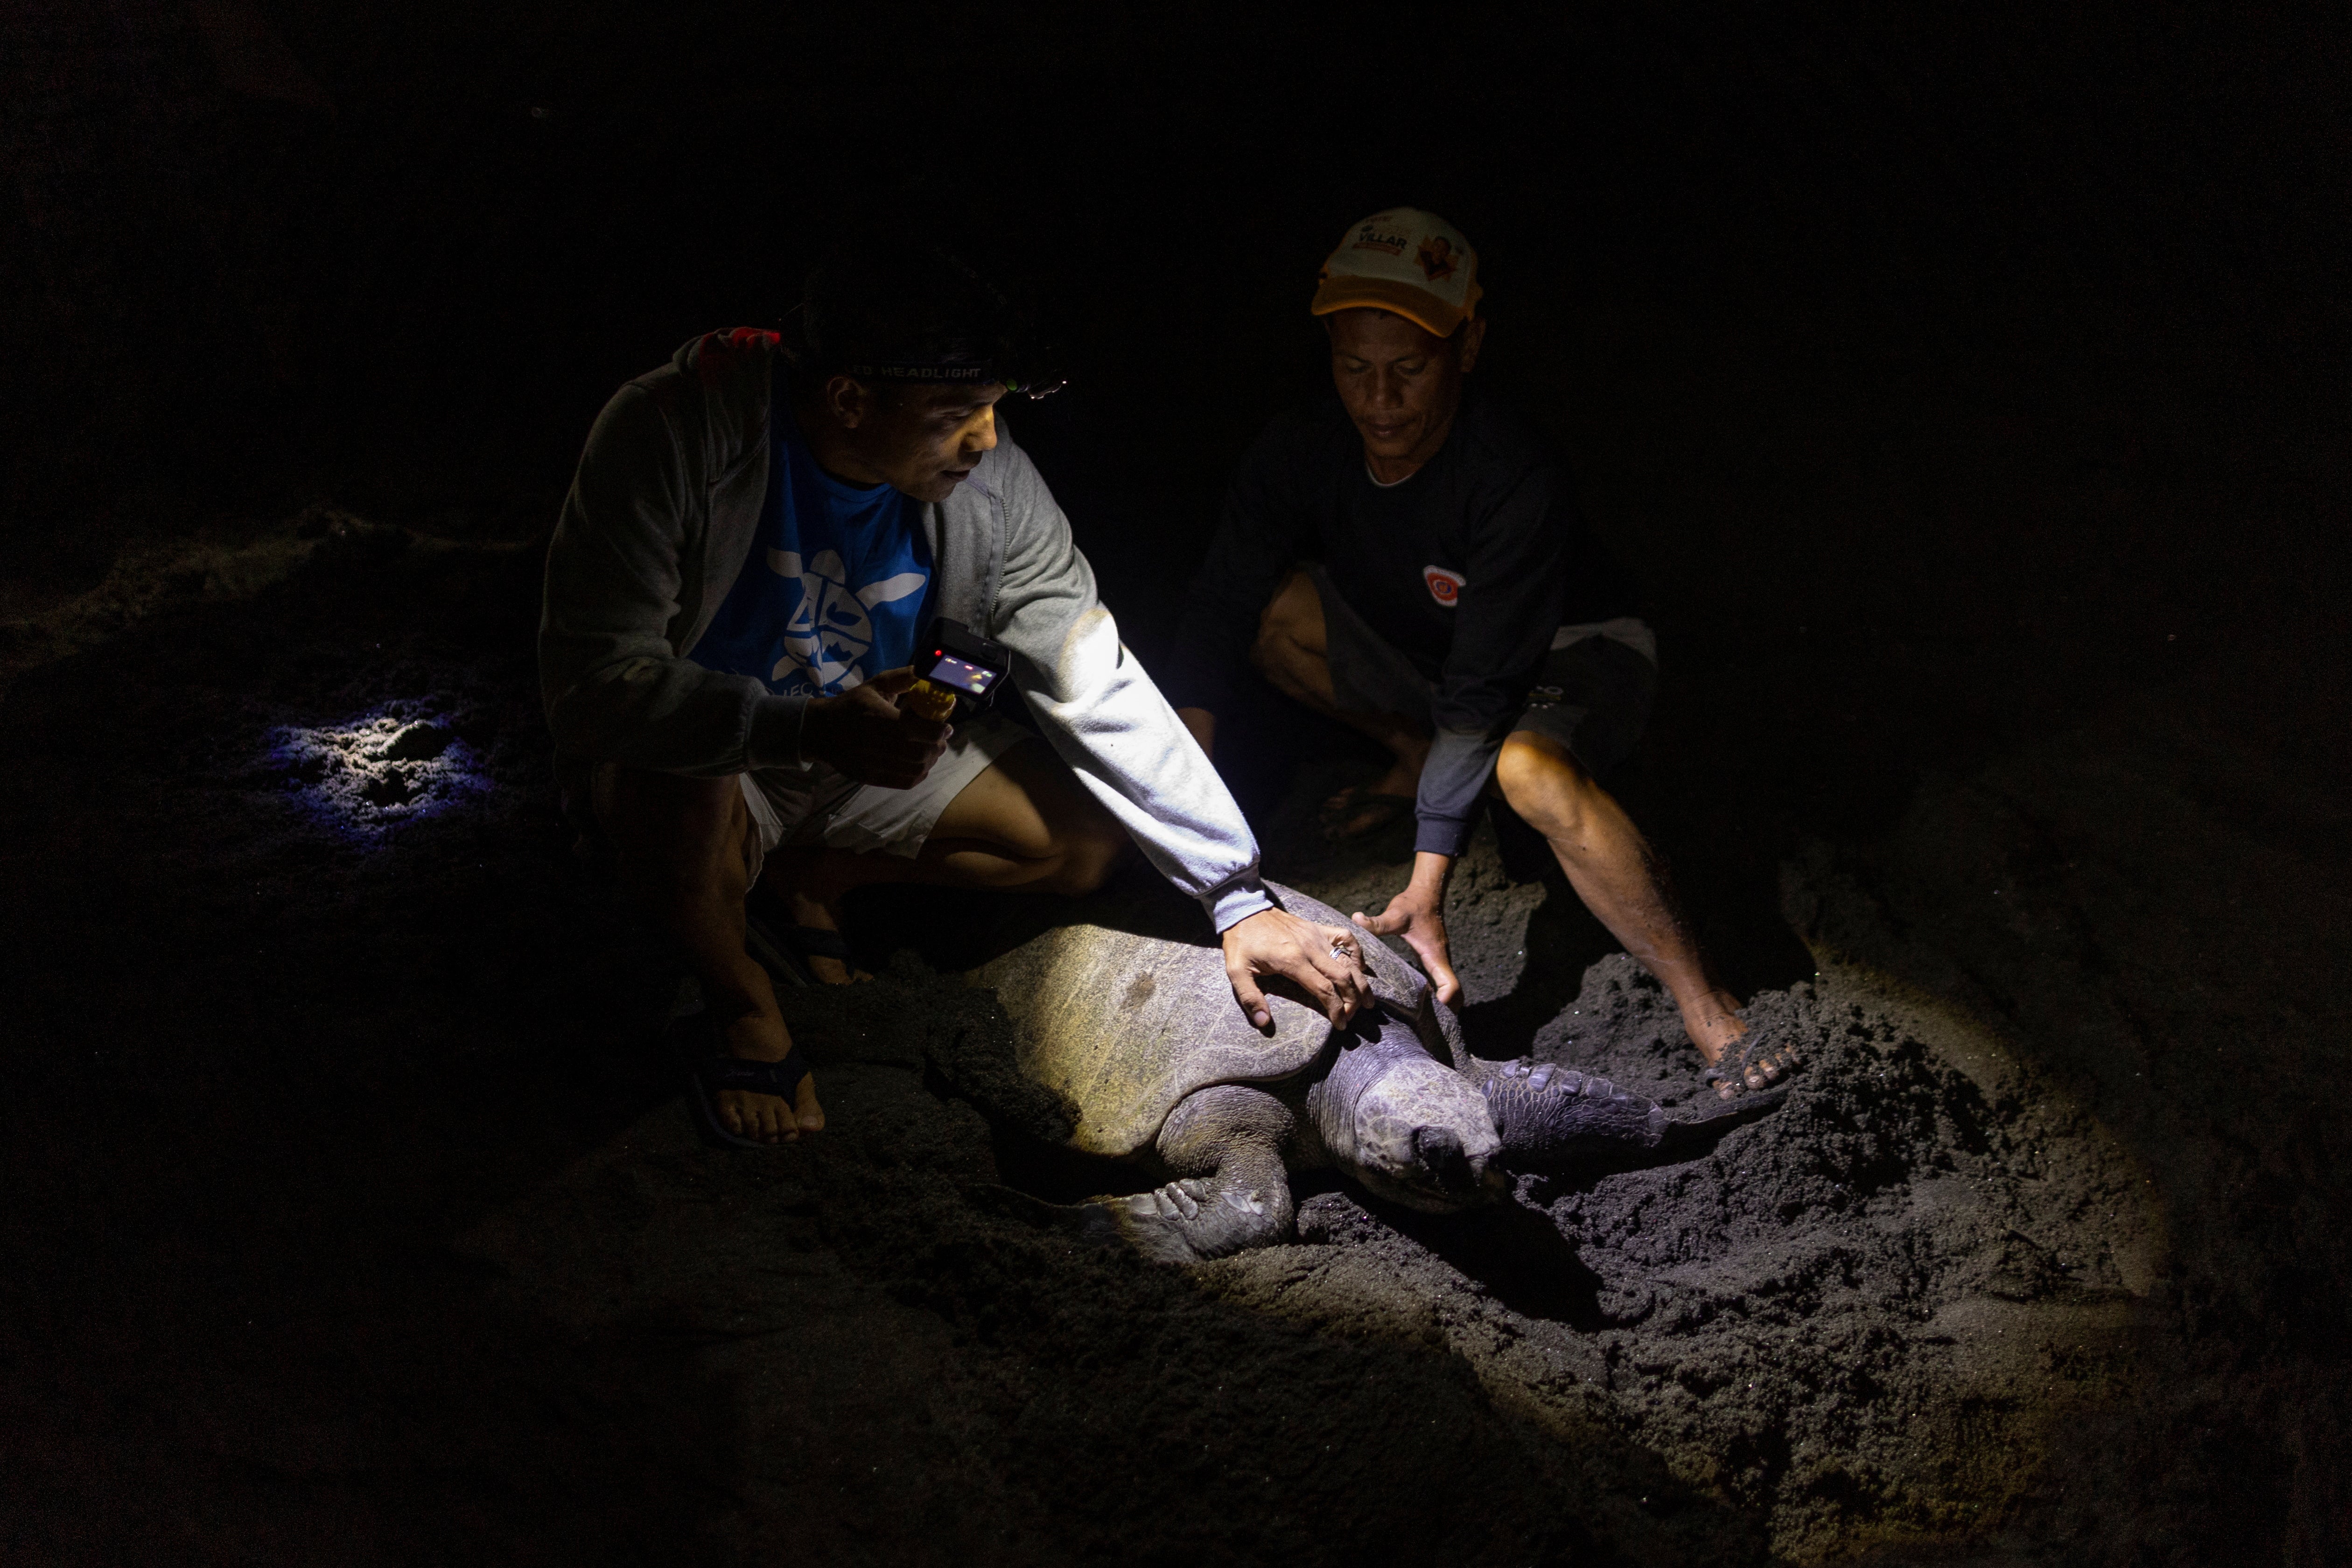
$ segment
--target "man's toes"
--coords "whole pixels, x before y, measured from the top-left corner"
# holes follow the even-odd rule
[[[796,1100],[792,1119],[800,1131],[813,1131],[822,1130],[825,1123],[824,1114],[816,1098],[813,1076],[803,1078],[797,1090]]]
[[[735,1136],[757,1142],[766,1140],[768,1133],[760,1112],[759,1098],[739,1090],[731,1090],[721,1094],[719,1103],[719,1114],[721,1124]]]
[[[774,1095],[755,1096],[753,1103],[757,1106],[761,1139],[772,1142],[796,1136],[797,1130],[789,1116],[785,1114],[782,1101]]]

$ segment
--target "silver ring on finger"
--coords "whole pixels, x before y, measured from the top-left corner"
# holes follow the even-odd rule
[[[1352,942],[1342,937],[1335,937],[1330,943],[1329,955],[1335,959],[1350,959],[1357,956],[1357,950]]]

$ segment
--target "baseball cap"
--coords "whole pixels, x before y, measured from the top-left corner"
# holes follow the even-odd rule
[[[1399,207],[1378,212],[1352,226],[1324,263],[1310,310],[1319,316],[1352,308],[1376,308],[1402,315],[1437,336],[1448,336],[1473,313],[1483,291],[1475,280],[1476,254],[1458,231],[1438,216],[1417,208]]]

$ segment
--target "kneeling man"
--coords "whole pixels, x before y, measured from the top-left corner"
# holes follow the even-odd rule
[[[1133,843],[1214,922],[1239,1005],[1265,1027],[1263,977],[1287,976],[1342,1022],[1369,993],[1353,935],[1276,910],[1260,882],[1256,843],[1216,772],[1121,642],[1064,516],[1029,459],[999,430],[994,405],[1023,375],[1017,320],[968,268],[919,239],[868,241],[836,250],[813,273],[792,340],[751,329],[704,335],[614,395],[593,428],[549,554],[540,647],[541,678],[570,815],[615,847],[624,888],[680,950],[700,979],[717,1037],[696,1090],[727,1136],[772,1143],[824,1125],[814,1086],[792,1049],[766,972],[745,953],[747,891],[761,882],[787,900],[812,972],[845,981],[838,903],[851,887],[882,880],[1079,893],[1097,886]],[[1047,744],[998,712],[950,726],[902,707],[911,660],[934,616],[950,618],[1010,649],[1013,678]]]
[[[1417,817],[1415,865],[1408,887],[1364,925],[1412,945],[1449,1003],[1458,992],[1441,911],[1452,862],[1464,849],[1483,793],[1493,792],[1547,838],[1578,896],[1669,989],[1721,1095],[1763,1087],[1796,1064],[1787,1047],[1749,1047],[1737,1002],[1710,974],[1643,837],[1594,776],[1624,759],[1643,727],[1655,679],[1654,635],[1612,598],[1603,559],[1586,539],[1568,479],[1519,422],[1468,385],[1485,336],[1475,251],[1435,215],[1398,207],[1356,225],[1327,261],[1311,308],[1328,331],[1337,398],[1273,425],[1237,472],[1211,553],[1189,595],[1167,686],[1203,750],[1213,747],[1216,713],[1247,658],[1286,694],[1383,742],[1394,760],[1385,778],[1327,804],[1327,832],[1352,836],[1409,810]]]

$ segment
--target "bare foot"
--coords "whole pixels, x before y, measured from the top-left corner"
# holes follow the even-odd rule
[[[1361,786],[1350,786],[1326,800],[1318,812],[1319,827],[1326,840],[1339,841],[1362,837],[1379,830],[1412,810],[1415,797]]]
[[[1426,747],[1415,752],[1399,756],[1387,773],[1369,784],[1348,786],[1325,801],[1318,813],[1325,838],[1337,841],[1356,837],[1379,830],[1412,808],[1416,801],[1419,778],[1427,756]]]
[[[1710,1069],[1707,1077],[1722,1100],[1733,1100],[1742,1089],[1759,1090],[1780,1079],[1801,1064],[1801,1055],[1792,1041],[1769,1041],[1750,1054],[1742,1072],[1741,1058],[1750,1026],[1738,1016],[1736,1000],[1725,993],[1715,993],[1697,1008],[1683,1008],[1684,1026]]]
[[[720,1124],[736,1136],[771,1143],[794,1141],[803,1133],[822,1130],[825,1121],[810,1075],[799,1081],[792,1105],[776,1096],[739,1089],[721,1090],[716,1097],[716,1110]],[[754,1013],[722,1026],[720,1037],[730,1053],[740,1058],[771,1062],[782,1060],[791,1051],[791,1037],[781,1018]]]

